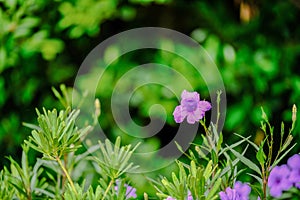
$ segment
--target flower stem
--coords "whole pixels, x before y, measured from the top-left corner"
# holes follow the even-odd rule
[[[104,200],[104,199],[112,185],[114,181],[113,179],[112,179],[109,184],[106,190],[105,191],[104,196],[103,194],[102,200]]]
[[[77,197],[77,192],[75,188],[74,184],[69,174],[64,166],[61,161],[59,157],[56,157],[56,160],[63,171],[69,182],[73,191]]]
[[[266,192],[267,186],[267,176],[264,165],[262,165],[262,174],[263,188],[262,187],[263,191],[263,198],[261,199],[266,200],[267,196]]]

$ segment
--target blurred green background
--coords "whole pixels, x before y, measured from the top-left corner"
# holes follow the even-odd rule
[[[130,0],[126,1],[110,0],[71,0],[67,1],[33,0],[0,0],[0,147],[1,165],[8,163],[3,156],[10,155],[18,159],[21,150],[20,145],[29,134],[29,130],[22,126],[22,122],[36,123],[35,108],[62,108],[52,93],[51,86],[58,88],[62,82],[71,88],[80,65],[89,52],[103,40],[120,32],[138,27],[151,26],[169,28],[183,33],[195,39],[206,49],[220,70],[226,89],[228,110],[223,132],[229,143],[237,138],[231,136],[233,131],[243,135],[253,135],[252,139],[260,141],[261,137],[259,129],[261,114],[260,106],[263,106],[279,133],[281,119],[290,123],[292,104],[298,104],[300,97],[300,37],[300,0],[283,1],[279,0],[254,1],[230,0],[225,1],[213,0],[209,1],[185,0]],[[105,83],[97,91],[102,104],[101,127],[112,136],[122,135],[119,129],[115,127],[109,104],[112,85],[117,81],[122,69],[148,61],[173,65],[184,74],[188,74],[202,97],[208,99],[209,95],[202,80],[193,79],[193,73],[187,63],[176,60],[173,56],[156,51],[138,51],[114,62],[106,75]],[[146,124],[148,120],[148,111],[153,103],[161,103],[166,109],[168,116],[167,123],[164,128],[157,136],[147,140],[149,146],[156,148],[167,143],[173,138],[178,126],[173,120],[171,113],[179,102],[162,87],[154,86],[141,88],[136,99],[131,106],[135,121],[140,124]],[[294,131],[295,141],[299,140],[300,127],[298,125]],[[299,152],[300,148],[298,145],[294,152]],[[111,48],[109,53],[116,53]]]

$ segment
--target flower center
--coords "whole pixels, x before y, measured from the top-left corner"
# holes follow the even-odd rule
[[[277,177],[275,180],[275,182],[277,185],[281,183],[281,178]]]
[[[192,99],[189,99],[185,101],[185,105],[186,109],[188,112],[192,112],[196,110],[197,108],[197,101],[196,101]]]

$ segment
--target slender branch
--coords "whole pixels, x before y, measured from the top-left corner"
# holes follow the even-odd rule
[[[114,180],[112,179],[109,184],[106,190],[105,191],[104,196],[103,194],[102,200],[104,200],[109,190],[114,182]]]
[[[262,185],[263,183],[263,189],[262,187],[263,191],[263,200],[266,200],[267,196],[266,192],[267,186],[267,174],[265,169],[264,164],[261,165],[262,169],[262,183],[263,181]]]
[[[66,178],[67,178],[65,173],[63,173],[62,182],[62,187],[64,190],[65,181],[66,183]],[[66,170],[67,167],[67,154],[64,154],[64,166]]]
[[[63,171],[68,180],[70,184],[72,189],[77,197],[77,195],[78,195],[73,182],[69,174],[64,166],[61,161],[59,157],[56,157],[56,160]]]

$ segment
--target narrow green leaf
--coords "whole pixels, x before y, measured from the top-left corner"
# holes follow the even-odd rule
[[[177,177],[173,171],[172,173],[172,178],[173,182],[176,187],[180,185],[180,183]]]
[[[284,135],[284,124],[285,123],[281,122],[281,133],[280,131],[281,139],[282,139]]]
[[[213,196],[217,193],[215,192],[219,191],[221,184],[222,179],[220,177],[214,184],[214,185],[209,192],[206,198],[208,200],[213,199]]]
[[[256,152],[256,157],[260,164],[263,165],[265,162],[266,156],[263,150],[263,142],[262,145],[261,144],[257,153]]]
[[[297,144],[296,142],[295,144],[285,151],[284,154],[283,154],[275,161],[274,162],[271,166],[271,168],[272,168],[279,164],[280,161],[294,148]]]
[[[262,184],[262,178],[261,178],[256,175],[250,173],[246,173],[249,175],[255,178],[260,184],[261,186]]]
[[[112,154],[113,154],[113,150],[110,140],[106,139],[105,142],[105,146],[107,150],[107,152],[109,156],[110,159]]]
[[[245,140],[250,144],[258,151],[258,147],[259,149],[258,145],[257,145],[251,141],[249,140],[250,136],[246,138],[246,137],[243,136],[236,133],[234,133],[235,135],[239,137],[244,139]]]
[[[219,152],[221,149],[223,141],[223,136],[222,131],[219,136],[219,138],[217,142],[217,151]]]
[[[39,131],[42,129],[38,126],[37,125],[24,122],[22,122],[22,125],[31,129]]]
[[[250,136],[246,138],[243,138],[243,140],[237,142],[229,146],[227,144],[226,147],[221,150],[221,152],[219,152],[219,155],[225,154],[223,153],[229,150],[227,149],[232,149],[238,146],[246,141],[250,138]]]
[[[251,169],[258,173],[260,176],[261,174],[261,172],[259,167],[254,163],[252,161],[245,157],[244,156],[233,149],[229,147],[228,147],[233,154],[242,162]]]
[[[212,160],[210,160],[207,165],[203,174],[203,175],[205,178],[205,180],[208,180],[212,172],[212,164],[213,164]]]
[[[194,161],[192,159],[190,166],[190,171],[191,175],[196,177],[197,173],[196,165]]]

